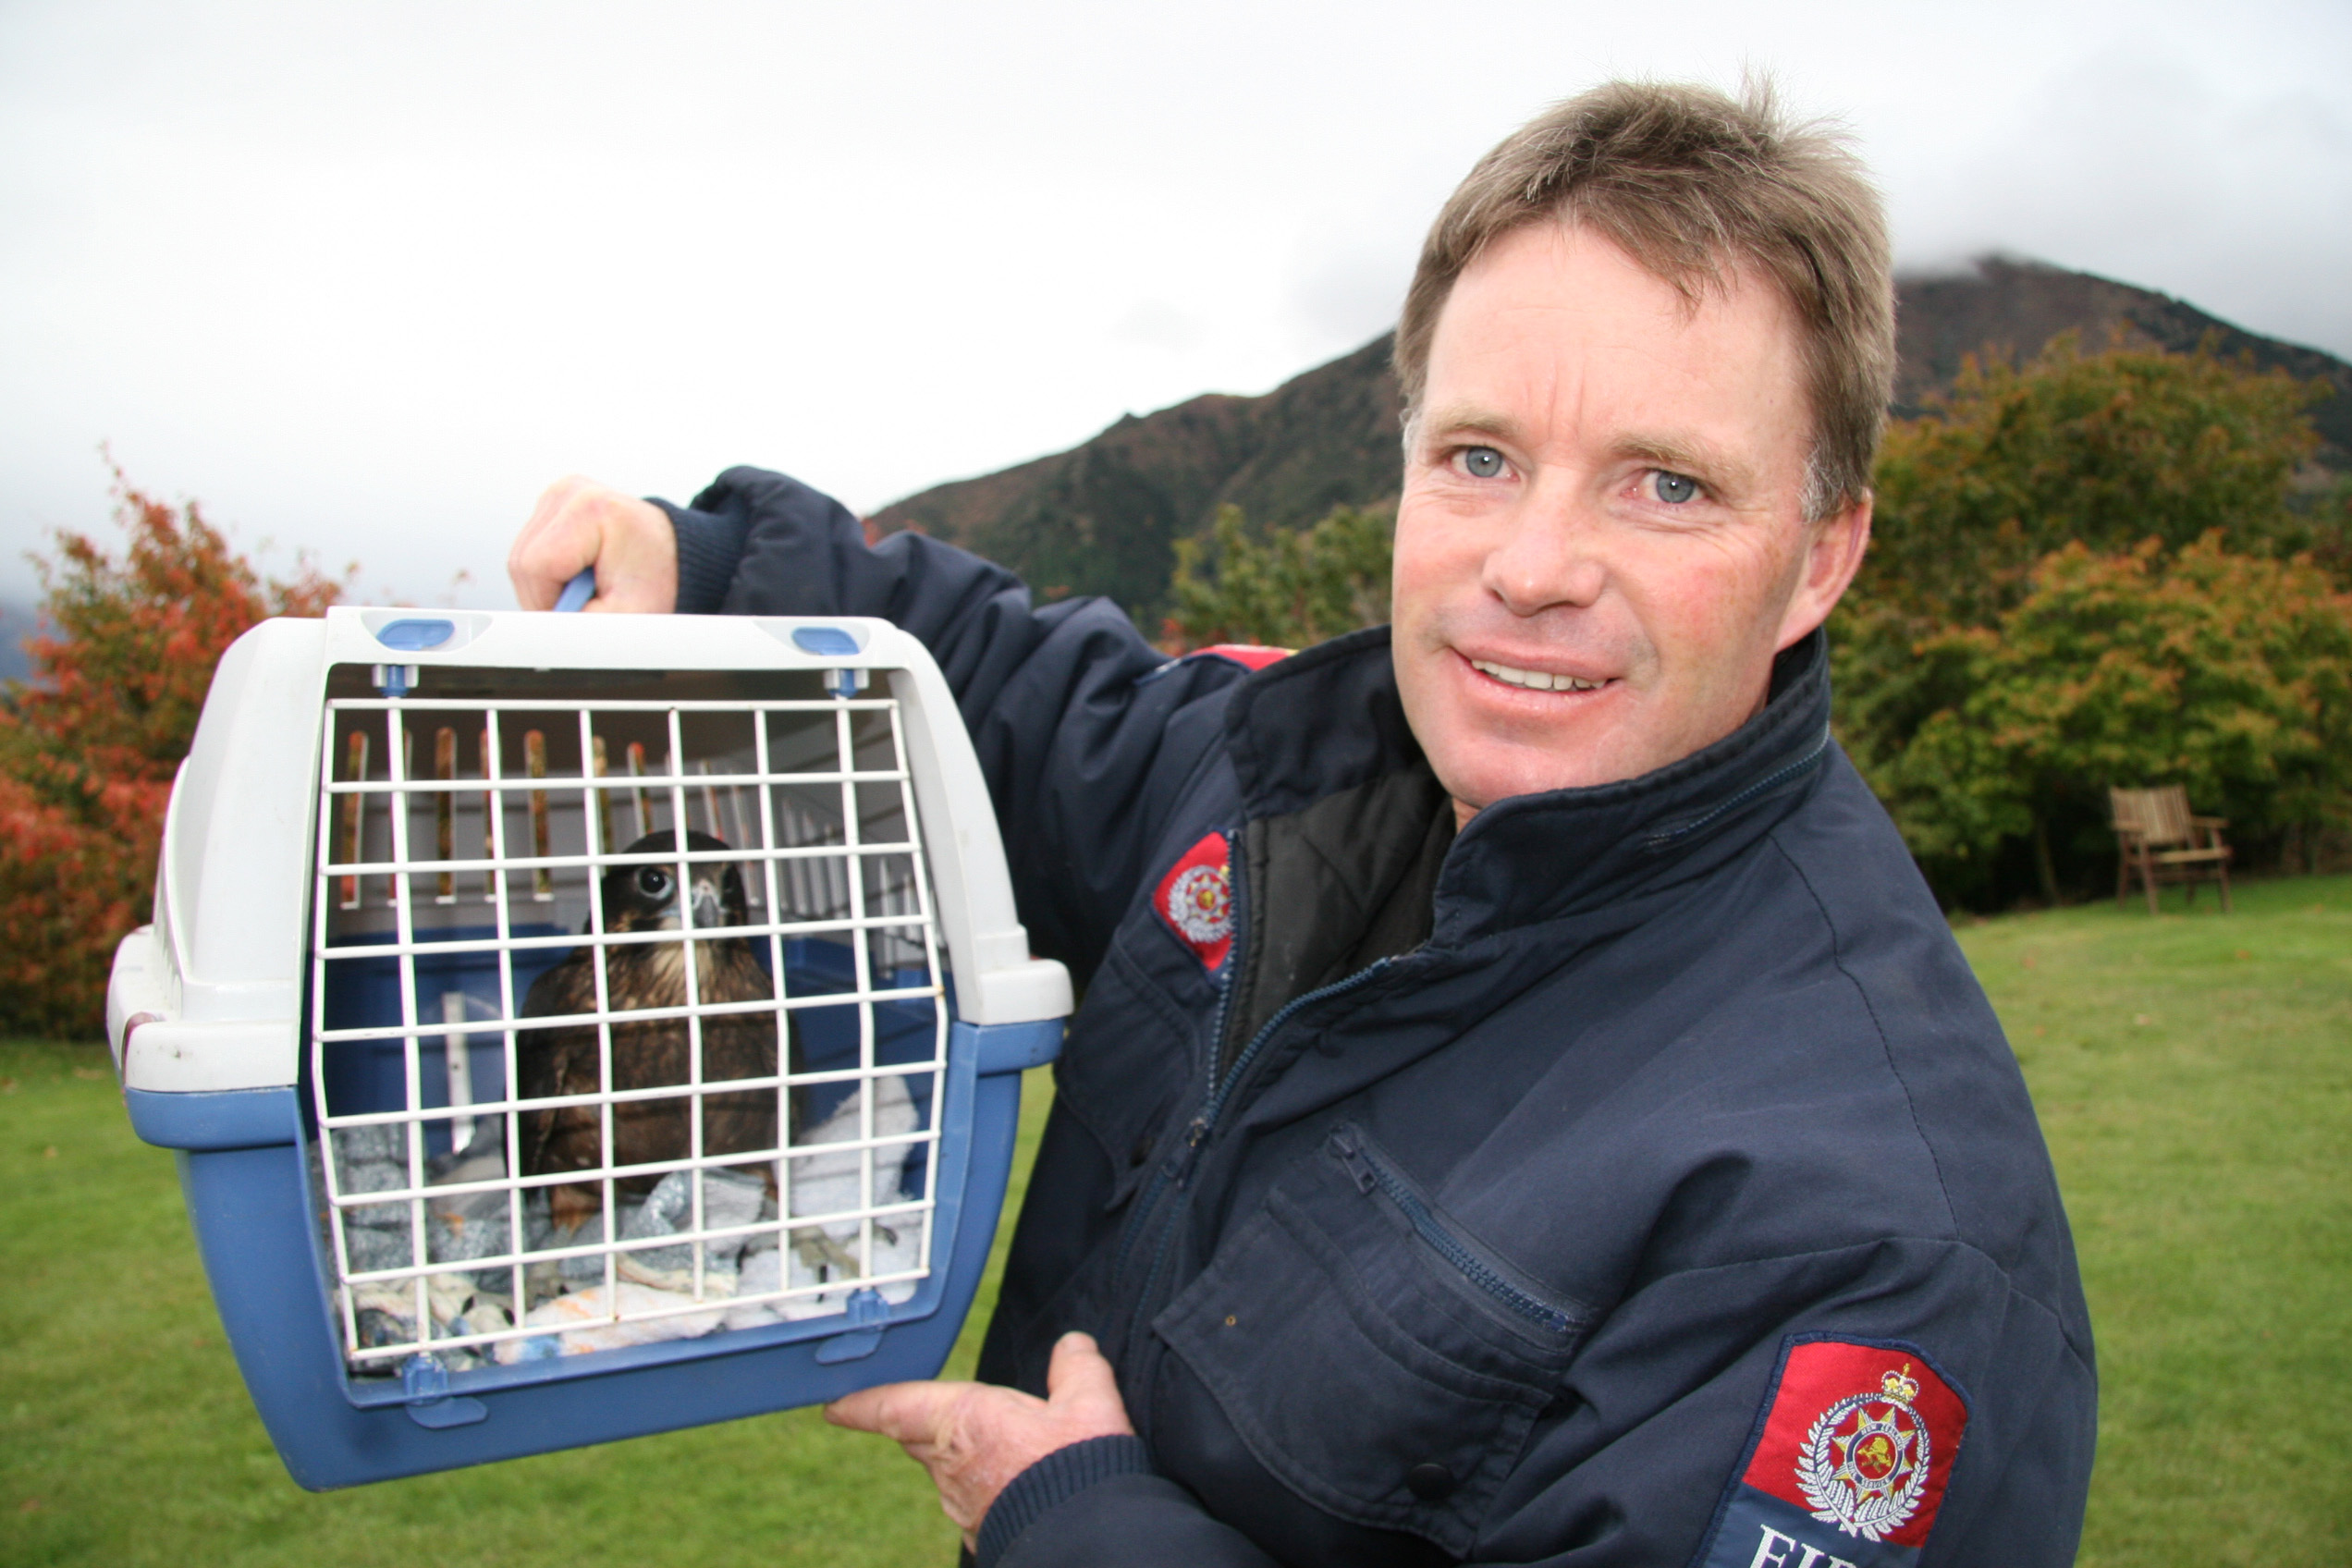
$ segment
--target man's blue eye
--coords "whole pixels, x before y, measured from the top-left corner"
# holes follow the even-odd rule
[[[1492,478],[1498,476],[1504,469],[1504,459],[1499,452],[1488,447],[1473,447],[1464,451],[1463,459],[1466,470],[1473,477]]]
[[[1681,504],[1692,500],[1697,490],[1697,482],[1689,477],[1659,470],[1654,476],[1654,491],[1659,500],[1671,504]]]

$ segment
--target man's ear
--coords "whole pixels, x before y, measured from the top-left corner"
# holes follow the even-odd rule
[[[1800,580],[1784,614],[1775,650],[1784,649],[1802,640],[1825,621],[1858,570],[1869,540],[1874,498],[1867,492],[1844,509],[1808,526],[1809,536]]]

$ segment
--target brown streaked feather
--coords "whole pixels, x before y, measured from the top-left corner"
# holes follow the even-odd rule
[[[590,1025],[518,1033],[518,1078],[524,1097],[597,1094],[603,1090],[596,1030]],[[684,1087],[692,1083],[692,1035],[685,1019],[611,1024],[612,1090]],[[594,1105],[526,1111],[520,1119],[521,1170],[528,1175],[603,1169],[603,1109]],[[694,1154],[693,1093],[613,1105],[614,1167],[685,1158]],[[614,947],[606,950],[606,984],[613,1011],[680,1006],[686,1002],[682,942]],[[704,1084],[776,1075],[777,1031],[774,1014],[739,1014],[701,1019]],[[702,1151],[706,1154],[747,1153],[778,1145],[778,1095],[773,1086],[733,1093],[702,1092]],[[699,999],[715,1004],[773,998],[773,986],[741,939],[697,943]],[[582,947],[540,976],[527,995],[523,1017],[594,1011],[594,949]],[[602,1207],[599,1183],[558,1185],[550,1195],[557,1223],[570,1230]],[[660,1177],[642,1174],[616,1179],[618,1188],[633,1193],[649,1192]],[[747,1168],[772,1176],[764,1163]]]

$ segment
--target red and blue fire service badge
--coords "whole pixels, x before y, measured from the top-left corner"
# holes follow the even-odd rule
[[[1700,1568],[1895,1568],[1915,1562],[1931,1530],[1968,1418],[1965,1400],[1912,1346],[1809,1339],[1788,1347],[1747,1464],[1724,1501]]]
[[[1213,832],[1204,837],[1175,864],[1159,883],[1153,899],[1157,912],[1207,969],[1214,971],[1224,962],[1231,945],[1232,919],[1229,839],[1221,832]]]

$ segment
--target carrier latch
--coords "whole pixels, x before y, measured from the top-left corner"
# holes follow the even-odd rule
[[[487,1408],[482,1401],[463,1396],[452,1397],[448,1392],[448,1373],[444,1364],[433,1354],[418,1354],[402,1364],[402,1378],[406,1408],[410,1418],[423,1427],[437,1429],[472,1425],[486,1419]]]
[[[888,1305],[878,1291],[867,1286],[851,1292],[846,1305],[846,1318],[851,1329],[822,1342],[815,1352],[815,1359],[821,1364],[831,1365],[864,1358],[873,1354],[878,1347],[888,1320]]]

